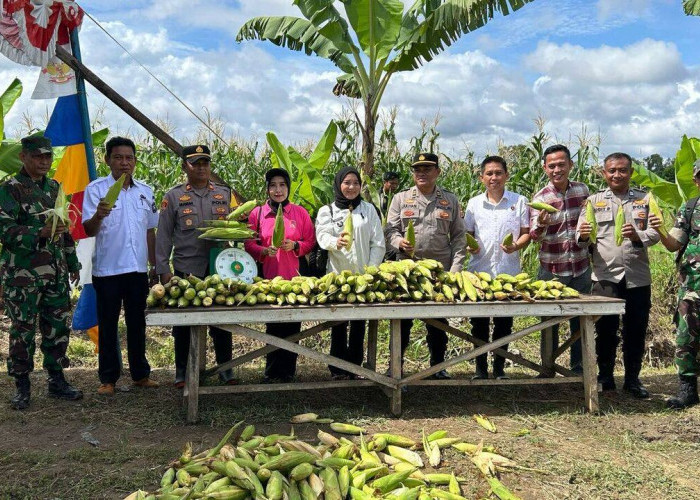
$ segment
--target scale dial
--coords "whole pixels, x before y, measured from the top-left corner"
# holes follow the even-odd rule
[[[215,260],[215,270],[217,274],[223,278],[234,278],[248,283],[252,283],[255,276],[257,276],[257,266],[255,261],[251,255],[239,248],[226,248],[219,253]]]

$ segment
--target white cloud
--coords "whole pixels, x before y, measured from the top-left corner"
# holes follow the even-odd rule
[[[606,20],[615,15],[627,17],[636,17],[644,14],[648,12],[651,6],[651,0],[598,0],[596,4],[598,15],[601,20]]]

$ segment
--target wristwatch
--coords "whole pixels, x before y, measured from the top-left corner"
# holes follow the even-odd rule
[[[294,244],[294,251],[298,251],[300,247],[299,241],[295,241]]]

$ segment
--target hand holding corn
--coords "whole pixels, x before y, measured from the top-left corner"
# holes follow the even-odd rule
[[[285,239],[282,244],[279,248],[280,250],[289,251],[293,251],[295,246],[295,242],[289,239]]]
[[[623,238],[626,238],[632,241],[639,241],[641,240],[634,225],[630,223],[625,223],[622,227],[622,234]]]
[[[103,199],[98,204],[96,208],[95,217],[99,220],[101,220],[108,216],[111,213],[112,207],[108,202]]]
[[[539,226],[548,226],[551,222],[551,214],[544,210],[540,210],[537,220]]]
[[[583,241],[587,241],[590,237],[592,231],[592,227],[591,223],[587,222],[582,222],[578,230],[579,230],[580,240]]]
[[[336,246],[337,250],[340,250],[344,248],[347,248],[348,244],[348,234],[346,231],[342,231],[336,242]]]
[[[409,255],[413,255],[415,250],[408,240],[404,238],[399,243],[399,250],[400,250],[404,253]]]
[[[67,231],[66,225],[61,222],[57,223],[54,230],[51,218],[49,218],[46,223],[44,227],[42,227],[39,233],[39,237],[47,239],[52,237],[52,232],[55,237]]]

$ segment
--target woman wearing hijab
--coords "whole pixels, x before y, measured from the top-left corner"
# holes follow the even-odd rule
[[[249,217],[249,227],[258,232],[258,238],[245,241],[245,250],[252,255],[255,260],[262,263],[263,277],[269,279],[279,276],[288,280],[298,275],[300,258],[309,253],[315,244],[314,227],[307,211],[302,207],[289,202],[290,177],[286,169],[274,168],[267,171],[265,175],[268,197],[266,204],[252,211]],[[292,381],[295,373],[297,354],[279,349],[267,354],[264,383]],[[267,334],[282,338],[298,333],[301,329],[301,322],[291,323],[267,323]],[[284,242],[278,249],[271,245],[277,210],[282,207],[285,230]]]
[[[382,262],[385,252],[385,241],[380,218],[375,207],[361,198],[361,175],[354,167],[345,167],[336,174],[334,182],[335,202],[319,209],[316,221],[316,233],[319,247],[328,251],[328,272],[350,271],[354,273],[363,273],[365,266],[377,266]],[[364,356],[365,320],[350,322],[350,334],[348,340],[348,321],[332,327],[330,355],[361,366]],[[329,366],[334,379],[344,379],[355,378],[353,374],[333,366]],[[343,230],[346,217],[352,212],[353,234],[349,235]],[[352,236],[352,245],[348,248],[349,236]]]

